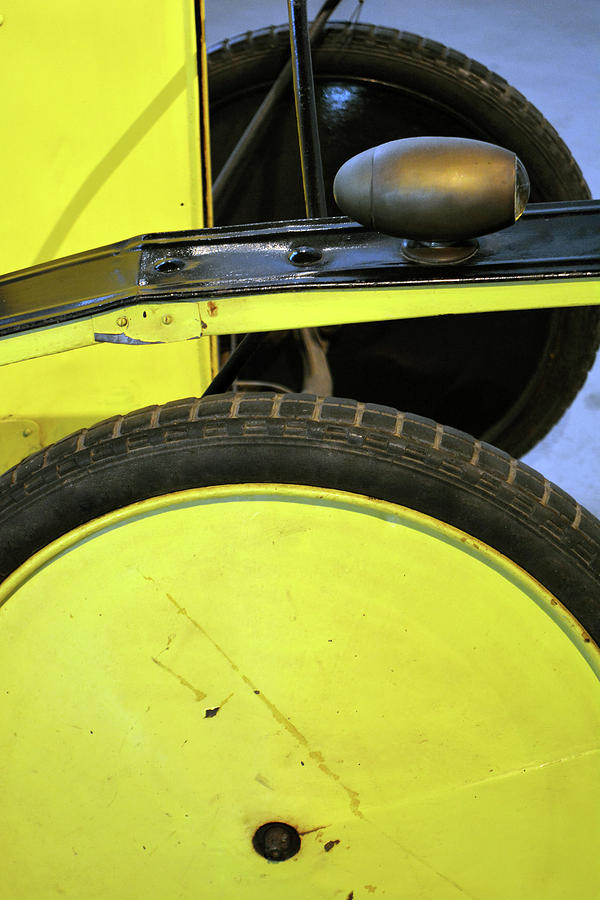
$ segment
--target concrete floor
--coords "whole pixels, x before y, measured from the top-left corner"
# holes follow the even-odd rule
[[[600,198],[600,116],[597,109],[600,96],[600,68],[597,61],[600,42],[600,5],[592,0],[547,0],[542,6],[535,0],[502,0],[493,7],[476,0],[422,0],[419,4],[391,3],[387,0],[365,0],[360,20],[417,33],[448,45],[479,61],[505,78],[539,108],[566,142],[582,170],[594,197]],[[600,412],[600,357],[574,403],[554,429],[524,460],[574,496],[595,515],[600,517],[600,481],[596,476],[600,455],[598,428]],[[257,0],[240,5],[239,0],[207,0],[207,35],[209,44],[245,31],[285,22],[287,18],[286,0]],[[356,10],[356,0],[344,0],[333,15],[337,19],[349,19]],[[309,16],[321,7],[319,0],[309,0]]]

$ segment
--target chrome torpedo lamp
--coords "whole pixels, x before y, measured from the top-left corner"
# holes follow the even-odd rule
[[[356,155],[341,166],[334,181],[334,197],[341,211],[368,228],[405,239],[401,248],[405,257],[419,263],[440,265],[461,262],[473,256],[478,246],[476,238],[512,225],[523,214],[529,195],[529,179],[525,168],[514,152],[489,143],[462,138],[442,137],[415,137],[388,142]]]

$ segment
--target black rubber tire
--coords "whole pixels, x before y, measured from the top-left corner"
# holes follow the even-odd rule
[[[442,317],[401,322],[346,326],[330,334],[330,361],[336,393],[396,406],[435,418],[491,441],[517,457],[533,447],[559,419],[581,387],[594,360],[600,336],[600,309],[595,307]],[[372,145],[400,137],[431,133],[472,137],[501,144],[515,151],[527,167],[532,184],[531,201],[585,199],[591,195],[579,168],[562,140],[537,109],[502,78],[459,52],[416,35],[367,24],[329,23],[313,57],[319,104],[321,140],[330,213],[338,214],[330,190],[337,167],[349,157]],[[218,173],[258,104],[290,55],[287,25],[241,35],[211,48],[208,57],[214,173]],[[291,95],[279,104],[266,136],[257,144],[252,163],[243,169],[216,211],[216,223],[224,224],[303,217],[304,211]],[[256,360],[243,375],[288,384],[286,366],[276,365],[265,376]],[[330,92],[346,85],[350,93],[338,107]],[[294,354],[293,341],[282,346],[282,354]],[[389,112],[398,97],[398,115]]]
[[[532,575],[561,601],[594,639],[600,639],[600,523],[571,498],[534,471],[495,448],[426,419],[371,404],[307,395],[254,393],[219,395],[201,400],[186,399],[120,416],[75,434],[24,461],[0,478],[0,572],[2,579],[43,546],[72,529],[103,514],[147,498],[206,485],[238,483],[292,483],[343,490],[381,499],[415,509],[459,528],[504,554]]]

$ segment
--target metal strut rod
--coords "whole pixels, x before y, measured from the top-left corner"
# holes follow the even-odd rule
[[[241,165],[247,158],[252,146],[263,132],[264,128],[268,123],[274,108],[292,81],[292,63],[291,58],[285,65],[240,138],[215,180],[213,186],[213,197],[214,205],[218,206]],[[322,34],[327,22],[341,0],[325,0],[309,30],[311,44],[314,46]]]
[[[317,117],[306,4],[306,0],[288,0],[293,79],[302,173],[307,218],[326,218],[327,211]]]
[[[221,393],[227,391],[235,380],[239,372],[247,360],[251,357],[261,344],[266,334],[262,332],[254,332],[246,335],[224,365],[219,371],[205,391],[202,397]]]
[[[318,126],[310,40],[307,15],[306,0],[288,0],[293,80],[304,195],[307,219],[327,217],[327,207]],[[303,347],[303,390],[329,396],[333,391],[333,382],[326,354],[326,348],[317,328],[305,328],[300,330],[300,337]]]
[[[327,209],[318,129],[309,31],[306,4],[306,0],[288,0],[291,50],[291,60],[306,212],[308,218],[322,218],[327,216]],[[330,394],[332,390],[332,381],[324,350],[314,329],[302,329],[300,333],[305,350],[304,366],[306,383],[308,378],[311,384],[319,393]],[[226,390],[234,381],[244,364],[263,342],[265,334],[247,334],[205,391],[203,397]],[[321,26],[322,28],[338,0],[327,0],[319,15],[327,11]]]

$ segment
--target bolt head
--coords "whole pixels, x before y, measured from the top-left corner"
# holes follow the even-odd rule
[[[277,822],[271,822],[260,827],[256,832],[253,838],[253,844],[256,851],[266,859],[273,862],[285,861],[293,856],[300,850],[301,840],[297,830],[288,824]]]

